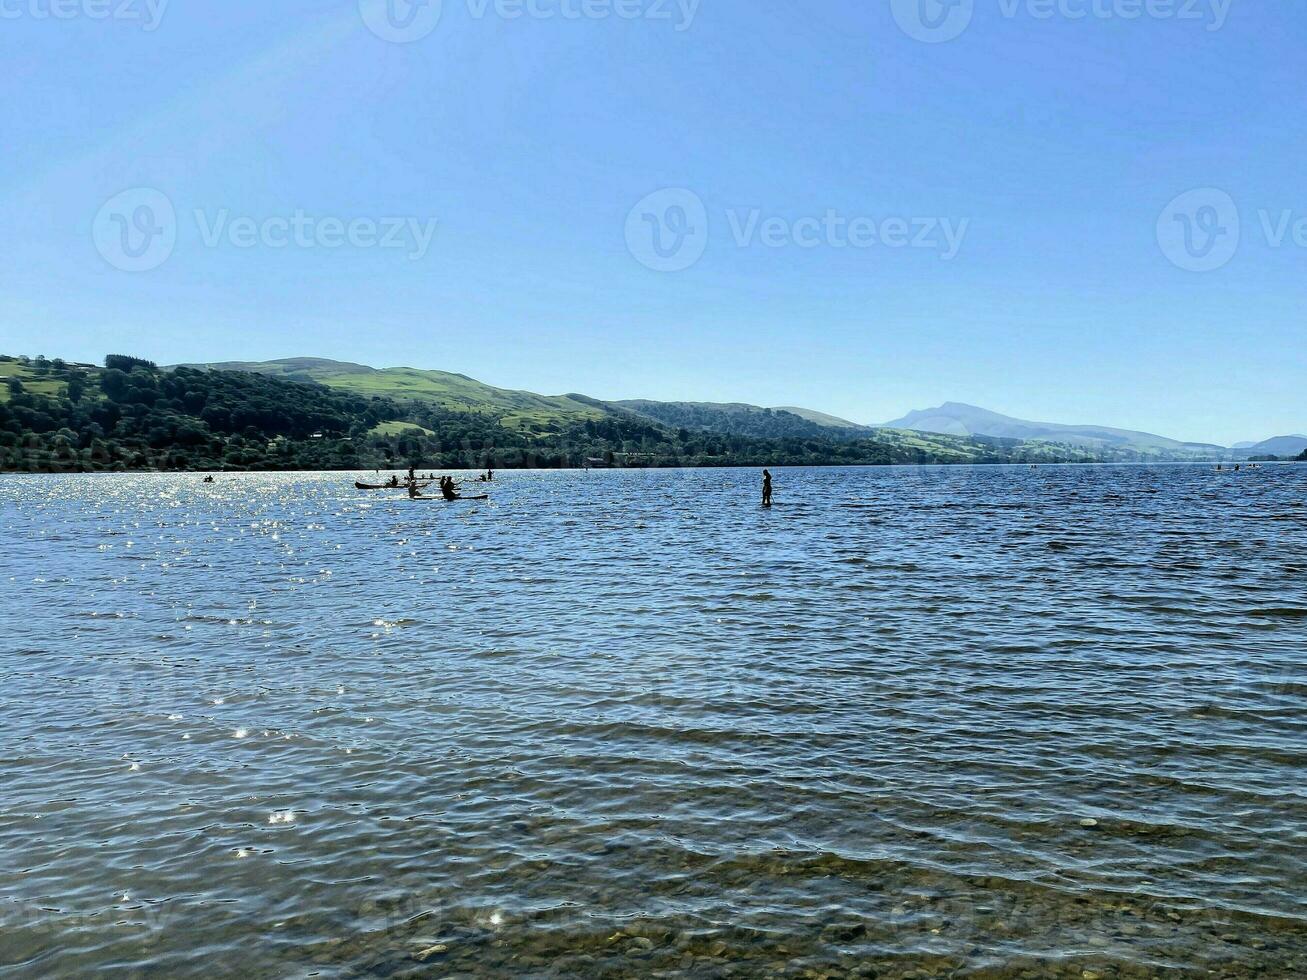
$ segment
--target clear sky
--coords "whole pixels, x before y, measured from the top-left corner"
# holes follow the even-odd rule
[[[0,351],[96,360],[112,350],[172,362],[310,356],[458,371],[498,385],[547,392],[808,406],[867,423],[953,399],[1036,420],[1108,424],[1223,444],[1307,430],[1307,223],[1304,113],[1307,5],[1266,0],[949,0],[545,0],[362,0],[0,0]]]

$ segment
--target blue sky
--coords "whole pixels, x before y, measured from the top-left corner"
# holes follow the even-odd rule
[[[558,393],[805,405],[861,421],[881,421],[949,399],[1034,419],[1118,425],[1225,443],[1307,430],[1303,313],[1307,306],[1307,213],[1301,104],[1307,8],[1254,0],[933,0],[446,0],[438,7],[385,9],[385,1],[0,0],[0,228],[8,258],[0,267],[0,351],[97,360],[111,350],[172,362],[308,355],[459,371],[497,385]]]

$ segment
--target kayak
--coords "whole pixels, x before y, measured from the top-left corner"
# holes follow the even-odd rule
[[[456,498],[452,500],[448,500],[444,497],[426,496],[411,498],[409,499],[449,502],[474,501],[481,501],[489,499],[489,495],[481,495],[477,496],[465,496]]]
[[[365,484],[356,481],[355,483],[356,489],[361,490],[403,489],[407,489],[407,483],[402,483],[395,485],[388,484],[378,485]],[[424,484],[419,484],[419,489],[424,489],[431,484],[429,482]]]

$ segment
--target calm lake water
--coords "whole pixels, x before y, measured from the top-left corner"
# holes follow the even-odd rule
[[[0,974],[294,977],[447,976],[1307,977],[1307,465],[1215,474],[1210,467],[1052,467],[777,470],[775,509],[761,510],[756,471],[503,473],[488,503],[420,503],[352,488],[353,474],[222,475],[213,486],[176,474],[0,478],[0,733]]]

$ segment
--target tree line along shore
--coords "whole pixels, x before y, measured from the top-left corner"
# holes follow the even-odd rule
[[[613,412],[599,418],[550,420],[531,426],[512,425],[491,413],[453,410],[428,401],[363,394],[251,372],[182,368],[164,369],[143,358],[110,354],[101,365],[0,355],[0,472],[390,470],[415,466],[442,469],[926,464],[943,463],[1099,462],[1102,458],[1075,447],[991,439],[940,439],[931,447],[916,445],[891,430],[862,439],[743,435],[667,425],[635,413]]]

